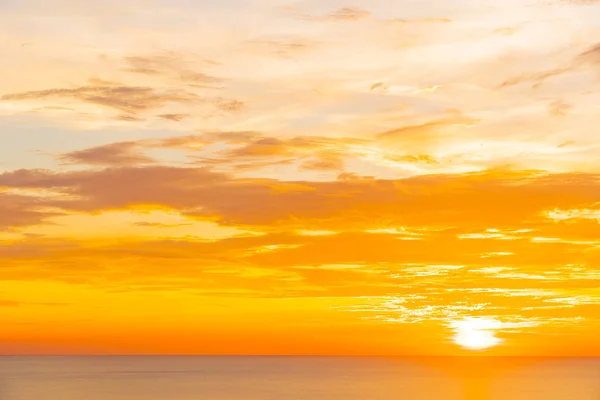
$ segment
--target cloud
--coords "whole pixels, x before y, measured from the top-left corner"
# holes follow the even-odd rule
[[[329,14],[326,18],[334,20],[356,20],[368,17],[372,14],[365,10],[360,9],[356,8],[345,7],[339,9],[336,11]]]
[[[569,104],[559,100],[554,100],[556,101],[551,102],[548,107],[548,111],[551,116],[560,117],[564,116],[569,113],[572,109],[573,107]]]
[[[184,114],[163,114],[158,116],[160,117],[160,118],[177,122],[179,122],[181,121],[190,115]]]
[[[116,87],[124,86],[122,83],[113,81],[106,80],[101,78],[97,78],[93,77],[93,78],[88,79],[88,81],[91,85],[96,86],[118,86]]]
[[[580,5],[588,5],[597,4],[599,0],[557,0],[551,1],[553,0],[548,0],[548,4],[557,3],[569,4]]]
[[[535,72],[511,78],[503,82],[499,87],[503,88],[529,82],[533,82],[535,87],[540,85],[544,83],[547,79],[563,74],[572,70],[572,66],[568,66],[549,70],[540,72]]]
[[[139,146],[135,143],[131,142],[120,142],[67,153],[60,155],[58,159],[65,163],[74,164],[103,165],[108,166],[122,166],[140,164],[147,164],[155,162],[151,157],[145,155],[139,150]]]
[[[364,143],[364,140],[349,138],[339,138],[315,137],[307,136],[288,138],[281,138],[261,136],[248,137],[247,143],[242,146],[229,151],[227,155],[231,157],[263,157],[286,156],[294,155],[299,156],[313,155],[315,151],[319,152],[341,152],[351,144]],[[216,137],[217,140],[222,140],[222,137]]]
[[[245,103],[241,101],[233,99],[217,98],[215,100],[215,105],[221,110],[227,112],[238,112],[244,109]]]
[[[443,143],[449,132],[458,131],[464,131],[464,127],[472,127],[479,123],[480,119],[465,116],[455,110],[450,110],[450,116],[448,116],[419,124],[405,126],[383,132],[377,135],[377,138],[380,143],[386,146],[402,147],[409,146],[412,151],[419,151],[420,148],[427,149],[437,145]]]
[[[25,301],[7,300],[0,299],[0,307],[10,307],[33,306],[41,306],[48,307],[65,306],[69,303],[49,302],[29,302]]]
[[[131,115],[123,114],[116,116],[116,119],[120,121],[135,122],[143,121],[143,118],[141,118]]]
[[[47,201],[30,196],[25,196],[3,192],[0,190],[0,230],[5,230],[11,228],[23,226],[39,224],[47,218],[61,214],[57,210],[47,211]],[[0,184],[0,189],[3,188]],[[46,210],[44,209],[46,205]]]
[[[368,139],[343,138],[333,138],[314,136],[283,138],[268,136],[260,132],[244,131],[238,132],[211,132],[181,137],[174,137],[157,141],[144,141],[138,142],[140,147],[153,148],[177,148],[188,152],[189,157],[195,160],[196,164],[205,166],[225,168],[228,172],[257,170],[277,166],[288,166],[299,171],[339,170],[343,168],[343,158],[355,156],[356,152],[352,147],[368,142]],[[213,149],[209,156],[205,156],[204,149],[211,145]]]
[[[180,90],[160,90],[149,87],[109,86],[84,86],[72,89],[65,88],[53,89],[7,94],[0,97],[1,101],[44,101],[56,99],[75,99],[86,103],[98,105],[114,109],[132,114],[142,113],[153,109],[160,108],[167,104],[172,102],[179,103],[185,103],[192,102],[197,100],[197,95]]]
[[[362,19],[367,18],[371,16],[371,12],[358,8],[346,7],[342,7],[328,14],[321,16],[317,16],[306,14],[294,9],[290,10],[296,15],[296,17],[304,20],[317,21],[356,21]]]
[[[300,165],[300,170],[307,170],[320,171],[335,170],[333,171],[343,170],[344,166],[344,162],[341,158],[328,156],[325,156],[321,158],[311,159],[306,161]]]
[[[253,162],[245,163],[239,163],[234,165],[234,170],[241,171],[251,171],[266,168],[280,166],[286,166],[293,165],[297,160],[293,158],[289,159],[285,159],[276,161]],[[199,164],[205,164],[210,162],[205,159],[199,159]],[[222,164],[222,160],[213,160],[215,165]]]
[[[514,77],[504,81],[499,87],[502,88],[518,85],[518,84],[532,82],[534,88],[541,85],[551,78],[579,70],[582,68],[590,65],[594,67],[600,65],[600,45],[595,45],[580,53],[567,64],[563,66],[539,72],[534,72]]]
[[[230,238],[206,242],[186,240],[122,240],[105,243],[63,242],[59,245],[37,240],[6,246],[0,254],[6,267],[0,271],[0,279],[20,280],[35,276],[37,281],[64,282],[73,285],[93,285],[98,289],[117,292],[162,291],[197,293],[213,297],[294,298],[322,298],[345,300],[337,309],[370,320],[374,318],[390,323],[413,323],[469,315],[495,315],[505,319],[557,324],[551,318],[558,309],[563,323],[574,322],[574,318],[593,316],[593,306],[598,300],[595,289],[591,266],[569,267],[565,265],[564,248],[526,249],[526,241],[514,242],[516,254],[508,260],[509,266],[498,270],[494,261],[477,257],[481,249],[493,247],[493,243],[451,240],[451,233],[427,234],[422,242],[397,240],[393,235],[355,232],[335,235],[310,236],[276,233],[259,236]],[[535,255],[535,262],[526,255]],[[556,279],[556,272],[564,279]]]
[[[206,84],[211,83],[221,83],[223,79],[200,72],[191,70],[188,66],[192,62],[186,59],[182,54],[178,54],[174,52],[163,52],[160,53],[142,56],[138,55],[134,56],[127,56],[124,60],[128,66],[125,71],[134,73],[150,75],[159,75],[164,74],[173,76],[185,82]],[[206,66],[213,66],[214,63],[209,60],[194,60],[196,64],[200,64]]]
[[[264,55],[287,59],[291,59],[309,52],[319,47],[319,43],[315,41],[302,38],[286,37],[282,37],[280,38],[266,38],[258,40],[253,40],[248,43],[250,50]]]
[[[361,8],[351,7],[343,7],[324,15],[318,16],[307,14],[294,10],[297,17],[304,20],[329,22],[330,21],[351,22],[365,20],[375,20],[379,22],[384,22],[388,23],[401,24],[444,23],[451,22],[451,20],[447,18],[434,18],[430,17],[416,18],[409,19],[405,18],[376,19],[370,11]]]
[[[275,156],[289,155],[291,152],[285,141],[275,138],[260,138],[243,147],[231,151],[230,154],[233,157],[242,156],[240,157],[272,156],[277,155]]]
[[[575,208],[598,201],[600,194],[597,175],[591,174],[551,174],[536,172],[518,172],[502,171],[454,175],[434,175],[395,180],[369,179],[322,182],[284,182],[266,179],[238,179],[203,168],[181,168],[157,166],[111,168],[98,171],[80,171],[57,173],[40,170],[21,170],[0,174],[0,186],[17,188],[42,188],[62,190],[81,199],[54,201],[54,205],[74,210],[86,211],[125,208],[139,204],[154,204],[182,210],[185,214],[201,218],[215,219],[223,224],[260,227],[295,226],[299,229],[321,229],[360,227],[366,229],[386,227],[390,224],[426,226],[481,226],[517,224],[540,215],[543,210],[559,208]],[[282,192],[278,189],[287,185],[292,189]]]
[[[161,67],[163,67],[166,61],[169,65],[171,61],[172,61],[170,57],[160,56],[150,57],[130,56],[125,58],[125,60],[130,66],[124,70],[126,71],[135,73],[146,74],[159,74],[163,72]]]
[[[137,222],[133,225],[137,226],[146,227],[152,227],[171,228],[178,227],[186,225],[191,225],[189,224],[166,224],[162,223],[146,222]]]
[[[583,63],[588,63],[594,65],[600,65],[600,44],[597,44],[580,54],[576,60]]]
[[[386,156],[386,159],[393,161],[397,161],[413,163],[437,164],[438,162],[434,157],[429,155],[423,154],[419,154],[415,155],[395,156]]]

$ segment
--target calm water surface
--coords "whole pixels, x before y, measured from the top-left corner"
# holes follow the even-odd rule
[[[412,359],[357,358],[345,357],[200,357],[109,356],[105,357],[0,357],[0,400],[272,400],[389,400],[393,399],[414,400],[440,399],[499,400],[600,400],[600,359],[589,358],[573,359],[551,359],[487,360],[462,358]]]

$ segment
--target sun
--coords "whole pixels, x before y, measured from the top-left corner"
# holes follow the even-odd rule
[[[481,350],[495,346],[501,343],[502,339],[496,337],[494,331],[502,327],[501,322],[490,318],[466,318],[466,319],[452,322],[451,327],[456,331],[453,339],[455,343],[469,350]]]

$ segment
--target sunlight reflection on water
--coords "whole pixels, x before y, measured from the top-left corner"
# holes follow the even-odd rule
[[[341,357],[137,357],[114,356],[110,357],[0,357],[0,400],[7,400],[238,400],[308,400],[353,399],[386,400],[396,399],[413,400],[439,399],[498,400],[504,399],[519,400],[596,400],[600,398],[600,359],[542,359],[488,360],[472,358],[430,358],[414,359]]]

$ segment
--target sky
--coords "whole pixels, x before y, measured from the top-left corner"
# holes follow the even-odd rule
[[[600,112],[600,2],[589,0],[398,0],[198,0],[70,1],[4,0],[0,6],[0,354],[369,354],[600,355],[600,146],[597,140]]]

